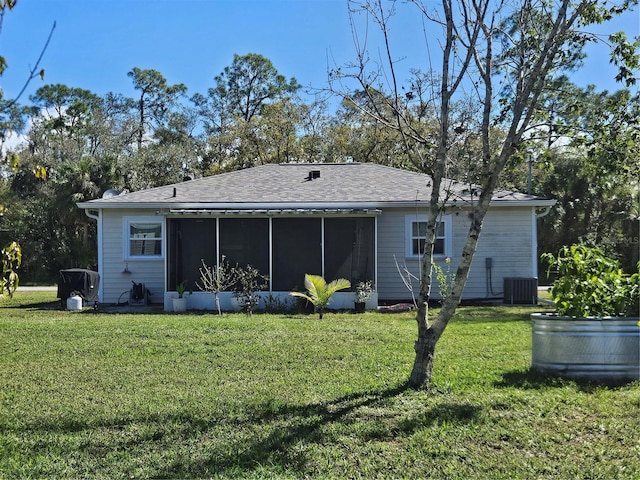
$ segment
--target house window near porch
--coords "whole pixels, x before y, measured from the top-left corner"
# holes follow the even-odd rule
[[[406,257],[420,257],[423,255],[425,246],[425,239],[427,231],[427,220],[426,216],[406,216],[406,236],[407,240],[406,247]],[[436,223],[436,237],[434,245],[434,255],[442,257],[451,257],[451,219],[450,215],[445,215]]]
[[[142,219],[125,219],[125,259],[155,259],[162,258],[163,254],[163,225],[161,221],[149,221]]]

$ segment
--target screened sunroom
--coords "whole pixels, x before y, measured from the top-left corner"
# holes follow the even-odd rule
[[[320,274],[329,281],[338,278],[345,278],[351,281],[353,288],[360,281],[375,280],[375,238],[376,212],[355,212],[347,209],[344,214],[323,211],[316,214],[304,214],[291,215],[286,211],[252,212],[227,212],[217,215],[207,212],[196,214],[188,211],[174,212],[167,219],[167,290],[173,291],[179,283],[185,281],[189,290],[198,291],[196,283],[200,277],[199,269],[203,261],[208,265],[217,265],[223,257],[229,264],[242,266],[251,265],[268,277],[268,292],[287,292],[303,289],[305,273]]]

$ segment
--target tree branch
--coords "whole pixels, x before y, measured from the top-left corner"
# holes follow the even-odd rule
[[[19,92],[16,97],[11,100],[6,104],[2,106],[2,111],[6,111],[16,104],[19,99],[23,94],[32,80],[39,75],[42,79],[44,76],[44,68],[38,71],[39,65],[49,44],[56,26],[56,22],[54,21],[46,41],[34,66],[30,71],[29,75],[22,88]]]

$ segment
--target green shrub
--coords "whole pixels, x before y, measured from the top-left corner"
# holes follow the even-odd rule
[[[19,277],[16,271],[21,266],[22,256],[22,251],[20,246],[17,242],[12,242],[0,251],[1,270],[0,281],[0,297],[6,295],[11,299],[13,295],[19,284]]]
[[[259,297],[256,292],[263,290],[268,286],[268,276],[262,275],[259,270],[251,265],[247,265],[244,267],[235,267],[235,274],[236,282],[233,288],[233,296],[237,298],[244,312],[251,316],[254,309],[259,303]]]
[[[639,274],[628,275],[623,272],[618,262],[605,256],[602,250],[581,245],[564,246],[556,256],[548,253],[542,255],[542,260],[549,264],[549,272],[554,271],[559,276],[553,285],[551,293],[556,305],[558,314],[577,317],[598,316],[637,316],[640,302]]]

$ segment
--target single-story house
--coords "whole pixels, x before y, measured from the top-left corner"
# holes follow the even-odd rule
[[[213,265],[224,256],[231,264],[252,265],[268,276],[268,291],[262,295],[287,300],[291,290],[303,291],[304,273],[320,274],[326,279],[347,278],[354,286],[358,281],[373,280],[376,293],[367,305],[411,300],[411,295],[397,269],[406,267],[418,278],[431,181],[429,175],[368,163],[351,162],[339,164],[270,164],[126,194],[109,193],[98,199],[77,204],[97,221],[98,267],[101,279],[99,297],[101,303],[116,303],[126,298],[133,282],[145,284],[154,303],[164,303],[166,310],[171,310],[171,299],[179,283],[187,281],[188,309],[213,309],[213,295],[198,290],[200,261]],[[536,219],[549,210],[556,201],[509,191],[498,191],[493,197],[464,294],[465,299],[500,298],[503,293],[503,278],[536,278],[538,261]],[[438,263],[447,271],[446,257],[456,265],[463,247],[469,222],[469,208],[477,194],[469,185],[447,181],[446,207],[439,220],[435,255]],[[337,293],[329,307],[353,308],[354,292]],[[231,294],[222,297],[222,308],[233,308]],[[437,285],[432,296],[438,297]]]

